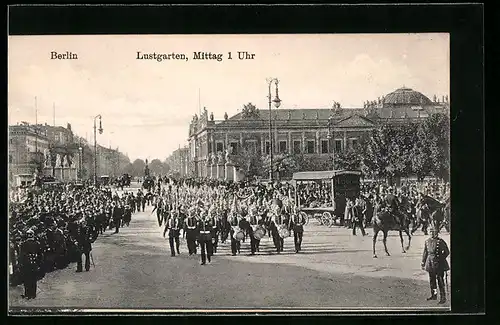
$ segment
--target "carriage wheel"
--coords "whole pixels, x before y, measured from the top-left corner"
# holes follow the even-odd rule
[[[322,219],[322,224],[328,227],[331,225],[332,217],[331,219],[331,214],[329,212],[325,212],[322,214],[321,221]]]
[[[305,221],[305,225],[307,225],[309,223],[309,219],[310,219],[308,214],[304,212],[300,212],[301,216],[303,217]]]

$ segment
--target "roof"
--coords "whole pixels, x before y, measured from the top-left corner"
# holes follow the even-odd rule
[[[322,120],[326,120],[333,114],[333,110],[329,108],[321,108],[319,109],[272,109],[272,113],[271,115],[272,119],[285,120],[314,120],[318,119]],[[354,114],[365,115],[365,109],[361,108],[343,108],[338,111],[339,115],[334,115],[335,118],[342,119],[346,118]],[[259,114],[260,120],[269,120],[269,109],[259,109]],[[240,112],[235,115],[229,118],[229,120],[242,120],[242,112]]]
[[[410,88],[402,87],[388,94],[384,98],[384,104],[389,104],[396,105],[401,104],[424,105],[434,105],[432,101],[427,97],[421,93]]]
[[[334,171],[316,171],[302,172],[298,172],[293,174],[293,179],[296,180],[313,180],[330,179],[336,176],[348,174],[361,175],[361,171],[336,170]]]

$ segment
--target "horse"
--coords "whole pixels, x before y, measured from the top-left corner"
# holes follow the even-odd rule
[[[385,250],[387,256],[390,256],[386,244],[388,232],[393,230],[399,232],[400,240],[401,240],[402,252],[405,253],[410,248],[411,242],[411,236],[409,228],[410,223],[410,219],[408,215],[403,212],[398,212],[402,215],[401,220],[402,224],[398,224],[395,219],[394,215],[388,211],[382,210],[380,204],[377,204],[375,210],[374,216],[372,220],[373,229],[374,233],[373,238],[373,258],[377,258],[376,251],[375,247],[378,233],[382,231],[384,236],[383,238],[383,242]],[[403,230],[406,233],[409,239],[408,246],[405,248],[402,234]]]
[[[442,203],[432,197],[427,195],[423,195],[420,199],[421,206],[425,206],[428,208],[429,218],[431,225],[436,228],[440,231],[449,221],[450,212],[449,209],[449,199],[447,199],[445,203]]]

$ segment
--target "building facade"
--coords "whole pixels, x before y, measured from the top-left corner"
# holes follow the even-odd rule
[[[409,120],[421,120],[435,112],[447,112],[449,108],[447,97],[443,96],[440,103],[435,97],[433,102],[424,95],[405,86],[374,101],[366,101],[363,108],[341,108],[339,103],[335,103],[332,109],[283,109],[259,110],[257,115],[249,115],[241,112],[231,117],[225,116],[223,120],[216,120],[205,108],[200,116],[195,115],[189,126],[189,174],[199,177],[204,177],[231,180],[238,180],[245,175],[237,174],[238,166],[233,170],[234,162],[232,158],[243,150],[260,156],[269,154],[271,149],[274,155],[291,153],[304,155],[314,159],[325,159],[338,152],[355,146],[362,136],[384,123],[397,123]]]
[[[49,147],[49,139],[44,132],[40,132],[33,126],[24,122],[18,125],[9,126],[8,162],[9,164],[9,181],[11,185],[16,186],[26,185],[32,182],[35,173],[41,172],[44,158],[43,154]]]
[[[179,148],[172,153],[166,160],[166,163],[169,165],[171,174],[176,174],[181,177],[194,176],[190,172],[189,149],[186,145],[186,147]]]

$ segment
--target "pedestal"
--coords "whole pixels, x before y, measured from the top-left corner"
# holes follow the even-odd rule
[[[210,178],[212,179],[216,179],[217,177],[217,169],[218,169],[217,165],[213,164],[209,167],[210,171]]]
[[[233,166],[234,174],[234,181],[237,182],[244,180],[245,180],[246,176],[242,169],[240,169],[235,166]]]
[[[231,163],[226,163],[225,166],[225,180],[228,181],[232,181],[236,180],[234,178],[235,166]]]
[[[219,180],[223,180],[225,177],[225,168],[224,164],[221,164],[217,166],[217,179]]]

